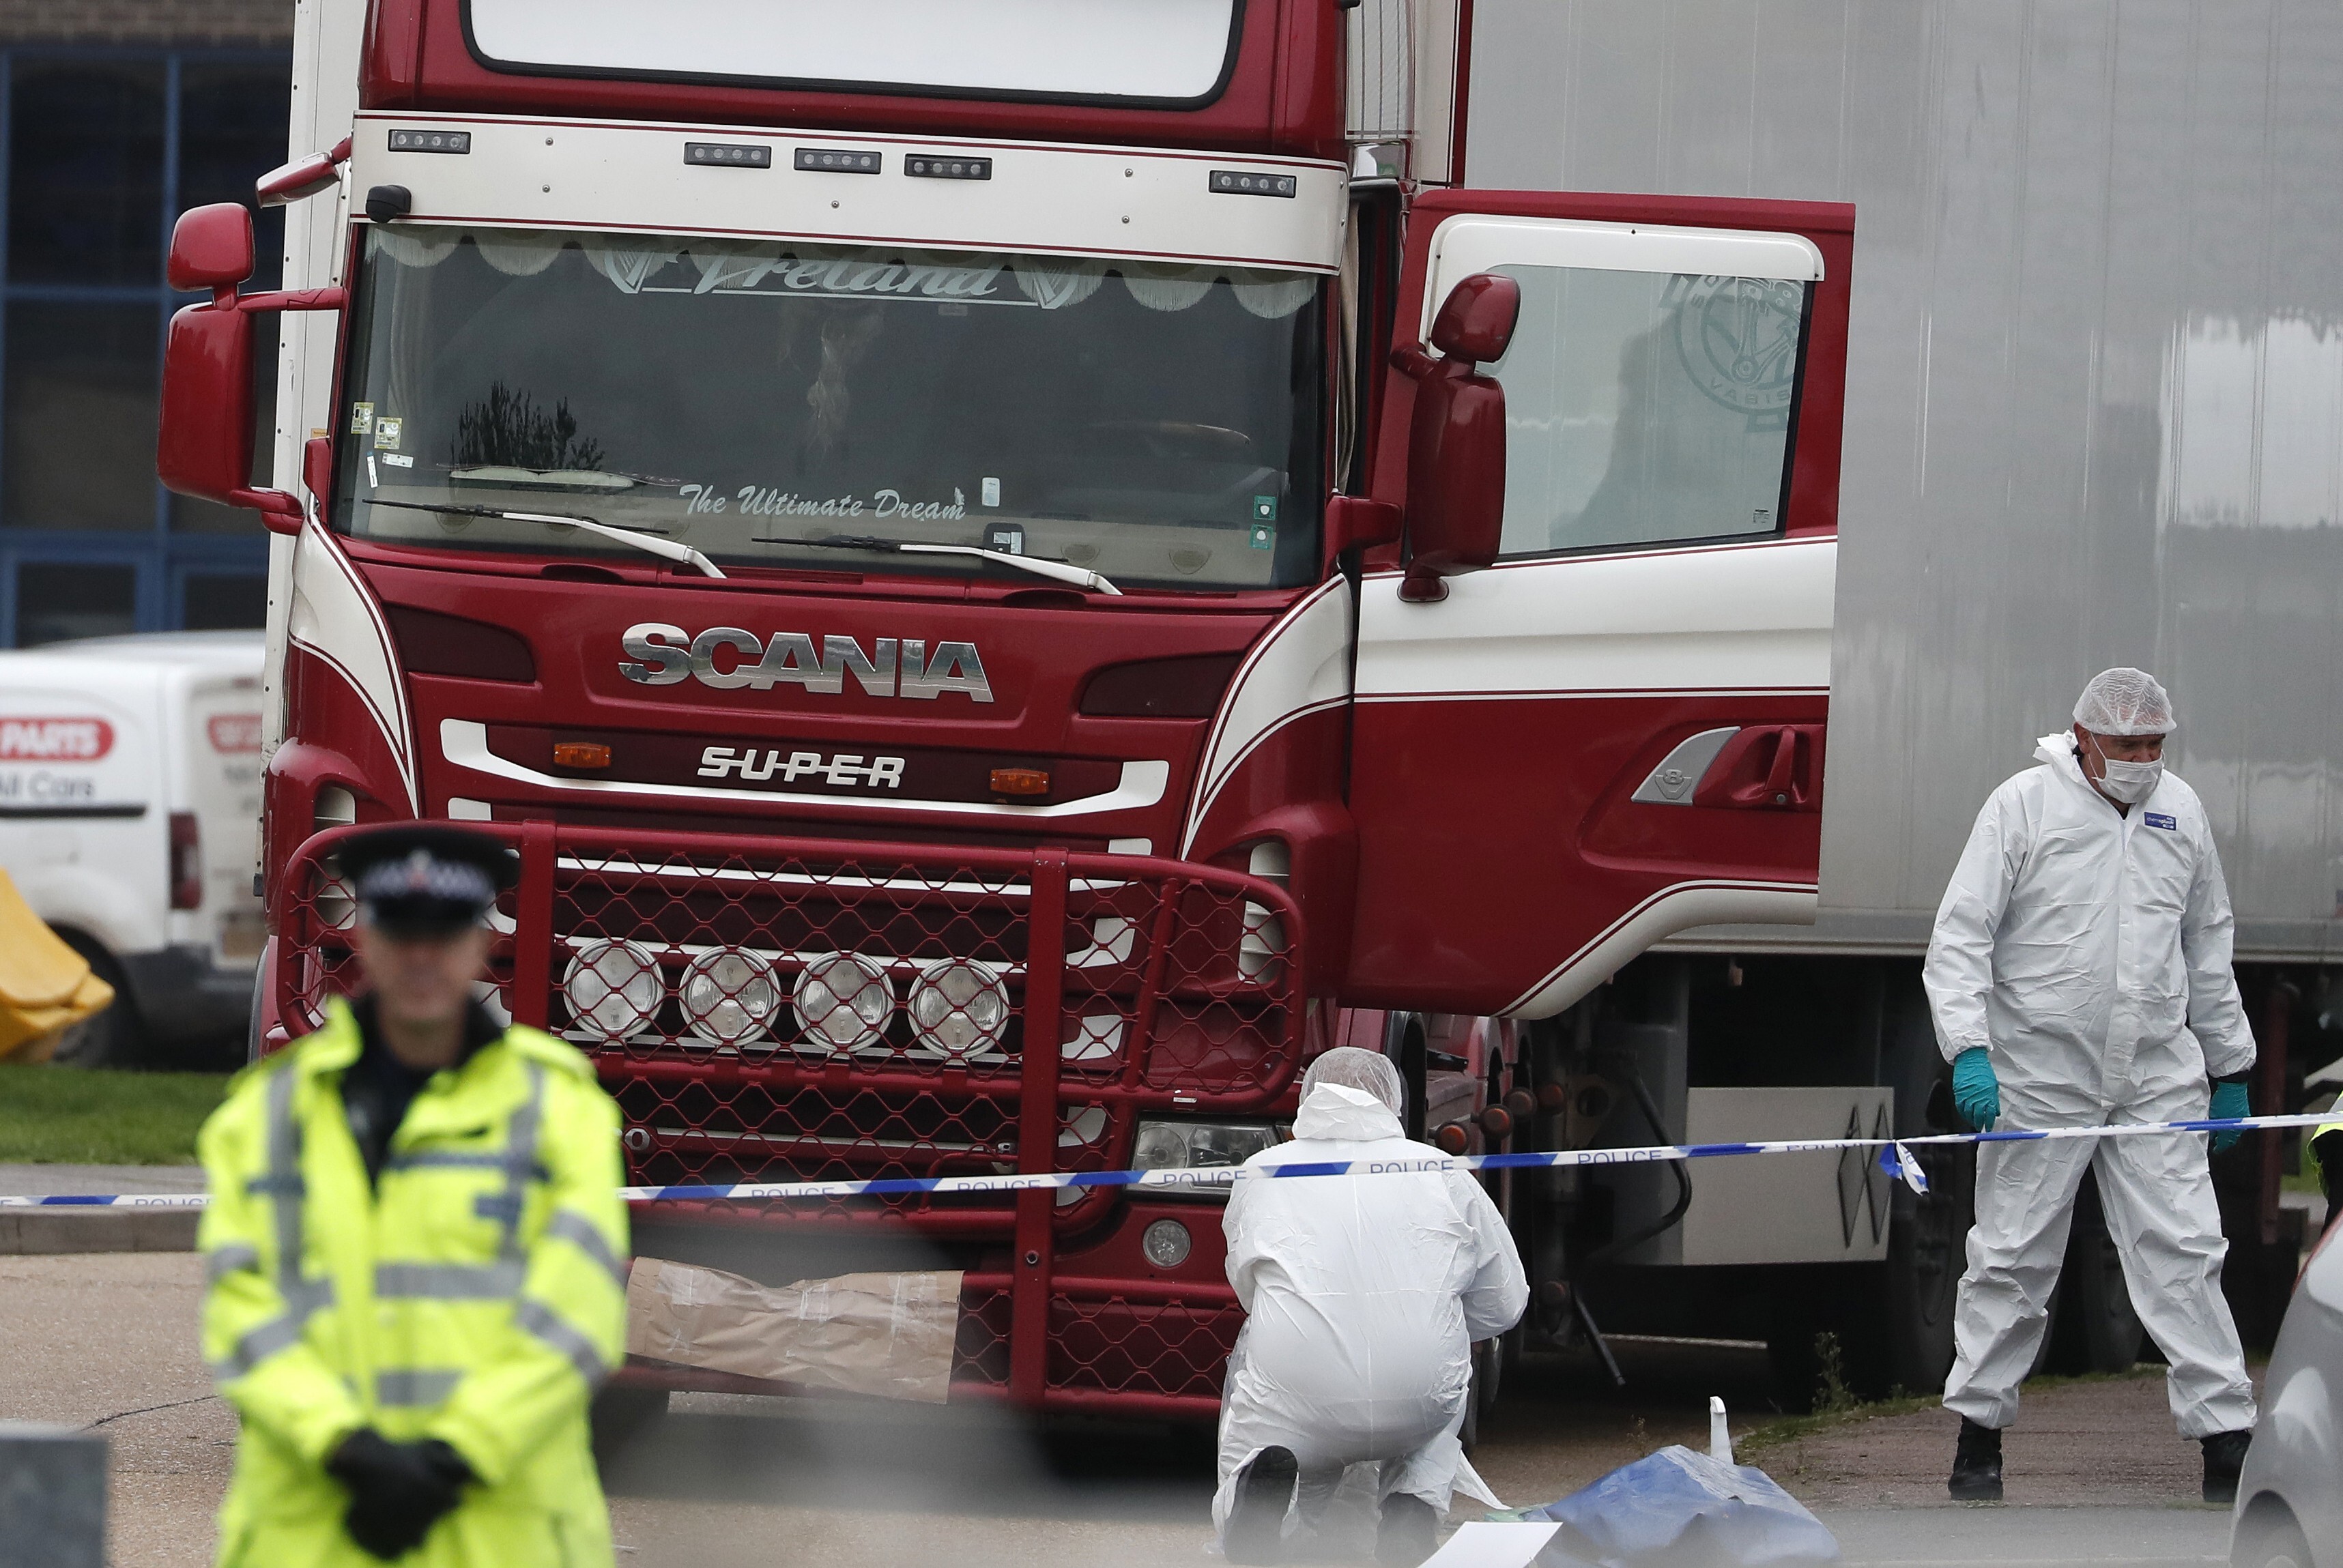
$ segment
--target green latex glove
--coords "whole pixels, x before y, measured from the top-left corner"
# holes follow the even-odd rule
[[[2216,1081],[2213,1085],[2208,1116],[2213,1119],[2242,1118],[2252,1114],[2247,1084],[2243,1081]],[[2211,1152],[2223,1153],[2237,1143],[2244,1135],[2241,1130],[2227,1130],[2211,1134]]]
[[[1978,1131],[1991,1131],[1999,1115],[1998,1082],[1986,1049],[1979,1047],[1965,1050],[1954,1060],[1953,1087],[1955,1101],[1963,1117]]]

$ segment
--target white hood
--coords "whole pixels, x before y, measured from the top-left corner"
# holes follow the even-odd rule
[[[2035,756],[2058,774],[2087,790],[2097,793],[2082,771],[2079,759],[2076,753],[2076,742],[2072,731],[2061,731],[2040,737]]]
[[[1300,1106],[1293,1127],[1296,1139],[1362,1141],[1401,1139],[1404,1134],[1395,1113],[1372,1094],[1344,1085],[1322,1082],[1313,1088]]]

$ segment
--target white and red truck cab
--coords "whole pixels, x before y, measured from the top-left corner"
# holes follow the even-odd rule
[[[174,488],[258,508],[276,532],[265,863],[270,917],[263,1040],[297,1036],[351,973],[333,847],[350,823],[450,817],[507,835],[524,860],[496,960],[504,1005],[588,1050],[624,1110],[633,1179],[658,1183],[1232,1164],[1278,1137],[1307,1054],[1345,1038],[1410,1052],[1422,1125],[1426,1071],[1472,1072],[1473,1140],[1588,1138],[1562,1068],[1524,1058],[1510,1021],[1557,1015],[1655,940],[1694,924],[1810,920],[1815,903],[1853,212],[1842,206],[1453,189],[1456,52],[1423,126],[1395,140],[1374,118],[1356,16],[1330,0],[877,0],[823,11],[697,0],[310,0],[297,44],[295,160],[263,186],[294,206],[283,295],[245,295],[250,228],[237,207],[192,211],[174,238],[173,281],[214,294],[173,323],[160,464]],[[1209,1414],[1237,1323],[1212,1201],[1084,1190],[999,1197],[662,1204],[637,1244],[788,1281],[918,1254],[964,1272],[956,1396],[1171,1416]],[[272,486],[251,482],[253,347],[269,310],[283,316]],[[739,1382],[647,1365],[628,1375],[670,1387]]]

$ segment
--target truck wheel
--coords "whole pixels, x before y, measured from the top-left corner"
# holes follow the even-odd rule
[[[102,1011],[65,1031],[51,1059],[58,1064],[94,1069],[136,1069],[152,1065],[150,1042],[121,967],[103,944],[75,930],[61,929],[55,933],[88,962],[94,973],[114,989],[116,1000]]]
[[[672,1392],[665,1388],[607,1385],[595,1393],[589,1413],[593,1453],[598,1464],[605,1465],[648,1435],[667,1414]]]
[[[1925,1196],[1897,1181],[1892,1197],[1885,1300],[1886,1318],[1881,1382],[1918,1393],[1942,1387],[1953,1363],[1955,1312],[1958,1282],[1966,1266],[1966,1239],[1974,1219],[1975,1159],[1973,1148],[1936,1148],[1916,1152],[1931,1189]]]
[[[1481,1419],[1493,1408],[1497,1393],[1502,1351],[1496,1341],[1474,1342],[1469,1348],[1470,1378],[1466,1393],[1464,1416],[1458,1436],[1461,1447],[1469,1455],[1477,1445]]]
[[[2107,1228],[2094,1171],[2087,1171],[2076,1201],[2051,1332],[2047,1370],[2061,1374],[2126,1372],[2138,1360],[2145,1338],[2144,1327],[2132,1306],[2122,1270],[2120,1253]]]

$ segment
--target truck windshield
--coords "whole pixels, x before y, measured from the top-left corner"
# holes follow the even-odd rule
[[[1315,578],[1321,501],[1323,280],[1313,275],[1217,266],[403,226],[368,230],[354,315],[334,518],[357,536],[406,545],[544,551],[548,534],[535,523],[414,508],[432,505],[578,515],[691,545],[722,564],[1015,577],[982,559],[821,548],[838,536],[985,547],[1089,567],[1119,585],[1226,588],[1292,585]],[[624,551],[577,530],[560,538],[562,551]]]

